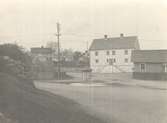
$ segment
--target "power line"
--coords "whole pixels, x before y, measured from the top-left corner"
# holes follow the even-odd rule
[[[95,35],[88,34],[84,34],[70,33],[63,33],[64,36],[68,36],[83,37],[88,37],[86,38],[90,37],[94,38],[92,37],[97,37],[98,35],[102,35],[100,34],[93,34]],[[43,35],[44,36],[45,35],[51,37],[52,33],[43,33],[39,34],[29,34],[26,36],[38,37],[39,35]],[[144,39],[139,37],[139,40],[142,41],[167,41],[167,39]],[[0,35],[0,39],[2,37],[16,37],[21,36],[22,37],[25,35],[19,34],[21,35],[17,34],[15,35]]]

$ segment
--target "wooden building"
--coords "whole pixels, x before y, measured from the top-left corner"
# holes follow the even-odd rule
[[[90,47],[90,66],[92,70],[92,72],[105,73],[111,73],[128,72],[132,72],[133,64],[131,61],[131,52],[134,50],[138,50],[140,49],[139,42],[137,36],[125,36],[122,34],[120,34],[120,37],[114,37],[110,38],[105,35],[104,38],[96,39],[94,39]]]
[[[132,53],[132,62],[134,63],[134,67],[133,78],[137,79],[152,80],[167,80],[167,50],[134,50]]]

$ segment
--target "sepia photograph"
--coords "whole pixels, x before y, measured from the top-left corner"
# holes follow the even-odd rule
[[[0,123],[167,123],[167,0],[0,0]]]

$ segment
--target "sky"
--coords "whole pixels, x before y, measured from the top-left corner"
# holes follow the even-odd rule
[[[66,49],[70,49],[82,51],[86,50],[87,46],[87,41],[89,46],[93,39],[99,38],[103,38],[105,34],[109,37],[118,37],[122,32],[126,36],[138,36],[139,41],[142,49],[167,49],[167,0],[3,0],[5,1],[0,0],[0,43],[16,43],[26,48],[45,46],[47,42],[53,41],[57,41],[55,34],[57,32],[56,27],[56,23],[58,22],[61,24],[60,29],[61,35],[60,40],[61,44],[61,48]]]

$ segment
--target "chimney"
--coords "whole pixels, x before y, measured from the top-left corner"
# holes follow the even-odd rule
[[[109,37],[106,35],[104,35],[104,38],[107,39]]]
[[[121,32],[120,37],[123,38],[124,36],[123,32],[122,34]]]

